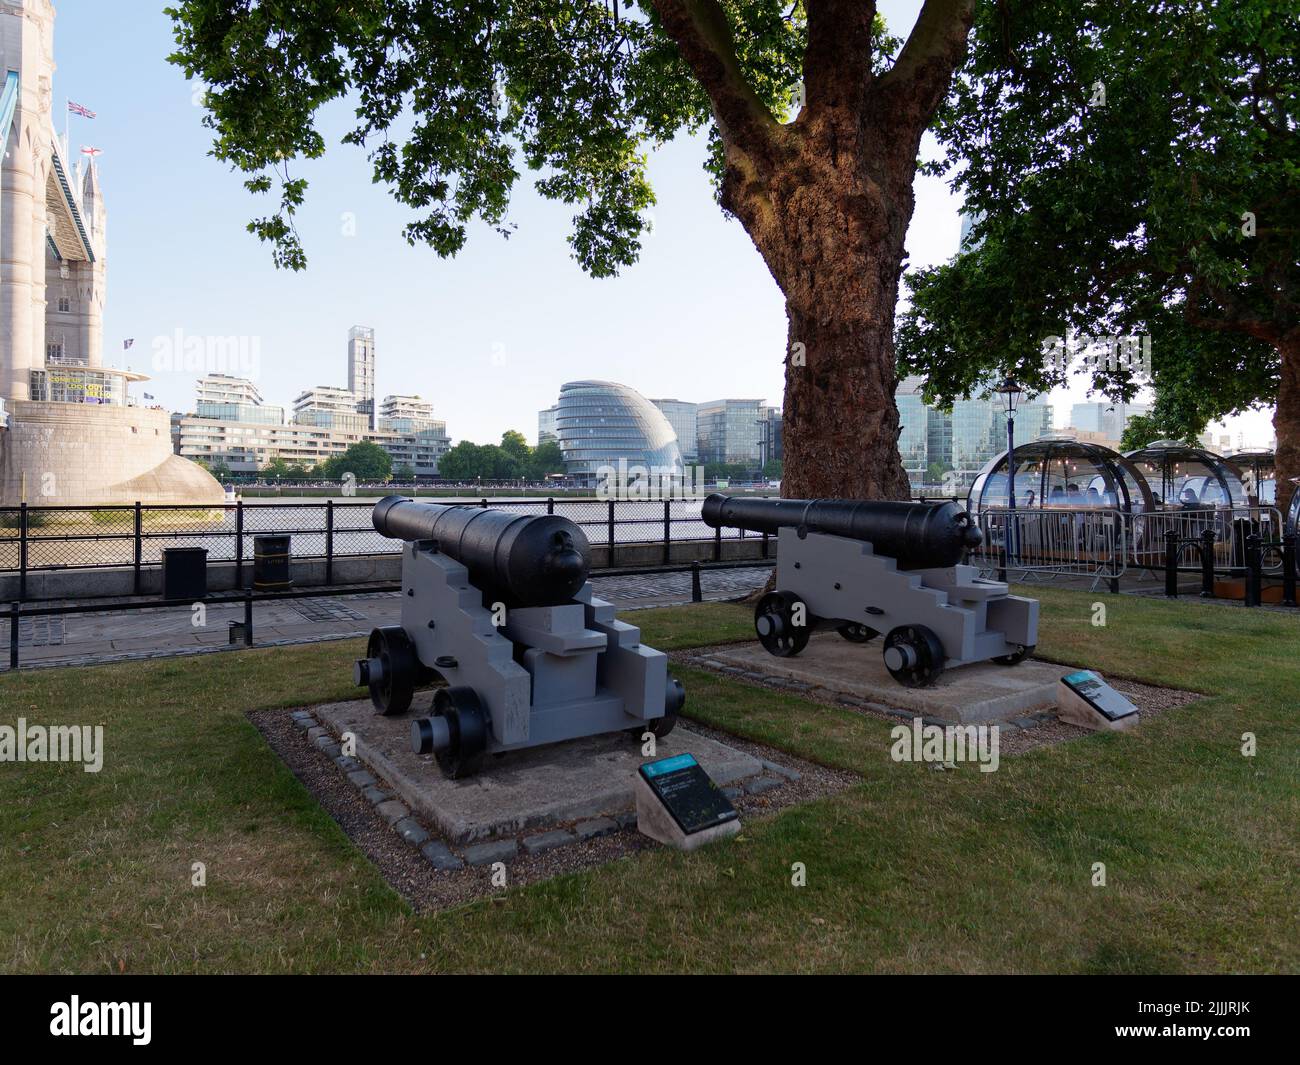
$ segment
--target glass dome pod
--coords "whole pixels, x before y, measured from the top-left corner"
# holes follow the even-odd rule
[[[1128,452],[1125,456],[1143,475],[1157,506],[1167,509],[1198,509],[1247,505],[1247,497],[1240,470],[1230,462],[1208,450],[1172,440],[1155,441],[1140,450]]]
[[[1248,496],[1253,498],[1259,505],[1272,505],[1277,502],[1276,487],[1275,452],[1268,449],[1244,449],[1225,456],[1225,460],[1233,464],[1241,473]]]
[[[1124,456],[1101,445],[1079,441],[1069,436],[1048,436],[1015,448],[1015,468],[1014,479],[1017,509],[1071,508],[1114,508],[1129,514],[1152,509],[1153,501],[1145,481],[1138,471]],[[968,494],[967,509],[975,517],[984,509],[1007,508],[1007,452],[1003,452],[988,462],[975,479]]]

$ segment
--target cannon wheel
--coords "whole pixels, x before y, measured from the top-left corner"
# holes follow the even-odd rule
[[[398,625],[373,629],[367,643],[367,658],[381,661],[380,677],[368,684],[373,705],[380,714],[389,716],[404,713],[411,705],[417,677],[420,671],[418,656],[405,630]]]
[[[884,644],[884,660],[887,669],[893,678],[905,687],[916,688],[931,686],[942,673],[946,659],[941,641],[931,629],[920,625],[909,625],[895,628],[886,636]]]
[[[435,757],[444,774],[451,779],[463,779],[476,773],[481,766],[487,745],[488,731],[488,718],[474,689],[466,686],[438,688],[434,693],[432,715],[447,718],[451,741],[448,747],[436,753]]]
[[[837,632],[846,640],[856,643],[866,643],[878,636],[879,632],[859,622],[845,622],[837,627]]]
[[[757,604],[755,612],[755,628],[761,645],[770,653],[778,657],[787,657],[799,654],[806,646],[810,638],[814,620],[806,605],[798,596],[791,592],[777,590],[764,595]],[[794,624],[794,615],[801,607],[803,616],[803,625]]]
[[[1036,645],[1020,645],[1017,651],[1007,655],[994,657],[990,660],[997,664],[1008,666],[1013,666],[1018,664],[1033,655]]]

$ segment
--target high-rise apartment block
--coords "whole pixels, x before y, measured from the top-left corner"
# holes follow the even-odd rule
[[[375,428],[376,357],[374,331],[371,327],[353,326],[348,333],[348,390],[355,396],[355,411],[366,416],[368,427]]]

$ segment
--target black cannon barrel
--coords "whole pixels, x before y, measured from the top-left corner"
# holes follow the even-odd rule
[[[728,496],[713,494],[707,497],[702,508],[702,520],[712,528],[731,527],[775,535],[781,527],[795,527],[870,542],[876,553],[895,558],[901,568],[942,568],[958,564],[967,550],[978,546],[983,537],[966,512],[953,501],[937,503],[827,499],[802,500]]]
[[[481,507],[417,502],[395,495],[380,499],[373,511],[373,527],[383,535],[408,541],[435,540],[441,551],[465,565],[474,584],[519,606],[551,606],[569,602],[585,583],[591,566],[590,547],[581,528],[563,516],[523,514]]]

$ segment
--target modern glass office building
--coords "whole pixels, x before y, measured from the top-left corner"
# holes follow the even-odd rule
[[[956,400],[950,411],[929,407],[922,401],[920,379],[910,378],[900,384],[896,393],[901,427],[899,446],[904,465],[914,486],[928,483],[927,470],[935,465],[945,473],[955,473],[957,484],[967,486],[992,458],[1006,450],[1006,416],[997,397]],[[1052,431],[1052,410],[1045,397],[1035,397],[1020,402],[1015,418],[1016,445],[1035,441]]]
[[[766,407],[762,399],[725,399],[698,404],[697,412],[697,447],[699,459],[704,463],[747,464],[757,465],[770,457],[763,453],[768,436]]]
[[[917,485],[925,483],[928,460],[929,417],[922,395],[923,380],[918,377],[909,377],[899,384],[896,391],[896,399],[900,420],[900,434],[898,442],[901,459],[911,482]]]
[[[555,411],[555,430],[565,461],[567,474],[582,486],[595,486],[612,476],[627,477],[618,470],[629,470],[635,477],[637,467],[647,471],[640,476],[680,478],[684,472],[683,459],[674,430],[662,412],[644,396],[627,386],[608,381],[578,381],[563,384]]]
[[[650,400],[654,405],[663,412],[675,432],[684,461],[693,462],[698,458],[697,435],[697,414],[699,403],[664,398]]]
[[[548,441],[556,441],[558,437],[556,431],[556,419],[558,411],[557,404],[538,412],[538,427],[537,442],[538,446]]]

